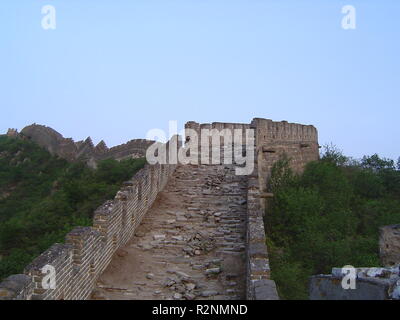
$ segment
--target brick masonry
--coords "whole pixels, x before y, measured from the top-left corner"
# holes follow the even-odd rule
[[[353,280],[354,287],[343,286],[342,281],[346,286],[350,283],[348,278],[344,278],[345,273],[342,273],[341,268],[333,268],[331,275],[315,275],[310,277],[309,288],[309,294],[310,300],[400,300],[400,279],[399,266],[396,267],[374,268],[355,268]]]
[[[11,276],[0,284],[0,299],[88,299],[99,277],[108,266],[118,248],[122,247],[131,239],[146,213],[151,207],[160,191],[164,188],[177,166],[173,165],[146,165],[119,191],[113,200],[108,201],[95,211],[92,227],[77,227],[67,235],[65,244],[55,244],[25,268],[24,274]],[[279,299],[274,282],[270,278],[270,272],[263,219],[265,208],[265,196],[267,182],[272,164],[285,154],[289,157],[294,170],[301,171],[307,162],[319,159],[317,131],[314,127],[288,123],[286,121],[276,122],[266,119],[255,118],[250,124],[223,123],[201,124],[191,121],[186,124],[185,128],[198,131],[202,128],[228,129],[255,130],[255,165],[253,173],[247,177],[247,213],[245,221],[246,239],[246,298],[259,300]],[[75,157],[76,149],[85,154],[85,148],[96,149],[98,154],[106,154],[106,146],[102,143],[94,147],[90,140],[74,143],[73,146],[58,133],[47,127],[39,126],[45,133],[42,137],[39,133],[35,139],[48,146],[49,151],[56,152],[60,142],[72,148],[62,147],[67,157]],[[42,282],[44,275],[41,270],[47,264],[54,266],[56,273],[57,289],[42,289]],[[114,149],[113,157],[122,158],[131,151],[129,144]],[[29,130],[24,130],[27,136]]]
[[[267,190],[267,182],[273,164],[285,154],[290,160],[290,165],[295,172],[301,172],[307,162],[319,160],[318,132],[314,126],[289,123],[285,121],[277,122],[267,119],[256,118],[249,124],[227,123],[218,122],[201,124],[191,121],[186,124],[185,128],[195,130],[200,138],[200,145],[205,143],[201,140],[201,129],[233,130],[242,130],[243,140],[247,129],[253,129],[255,133],[255,165],[253,173],[248,178],[247,205],[246,234],[246,298],[250,300],[274,300],[279,299],[274,281],[270,279],[270,270],[263,218],[265,211],[265,194]]]
[[[400,265],[400,224],[394,225],[384,226],[380,228],[379,246],[381,263],[386,266]]]
[[[77,227],[67,234],[65,244],[55,244],[26,267],[23,275],[10,276],[0,284],[0,299],[53,299],[63,299],[68,300],[87,299],[91,293],[98,277],[108,265],[117,249],[122,246],[131,238],[146,212],[152,205],[158,194],[165,186],[169,178],[176,169],[176,165],[147,165],[134,175],[117,194],[114,199],[106,202],[94,212],[93,227]],[[43,289],[42,280],[46,275],[42,273],[42,268],[46,265],[54,266],[56,273],[56,289]]]

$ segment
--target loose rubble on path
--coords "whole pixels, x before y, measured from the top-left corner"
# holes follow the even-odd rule
[[[164,191],[160,193],[155,203],[146,215],[131,241],[123,248],[119,249],[108,267],[98,281],[96,289],[92,292],[92,299],[161,299],[176,300],[227,299],[245,299],[245,225],[246,203],[246,176],[235,176],[234,166],[214,165],[186,165],[178,168],[172,177]]]

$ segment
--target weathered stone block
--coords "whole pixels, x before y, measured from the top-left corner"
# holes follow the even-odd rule
[[[380,253],[380,257],[382,264],[386,266],[390,266],[400,264],[400,224],[393,225],[385,226],[380,228],[380,236],[379,241]]]
[[[251,258],[263,258],[267,259],[268,257],[267,251],[267,247],[264,242],[259,242],[257,243],[252,243],[248,245],[248,253]]]
[[[311,300],[385,300],[390,298],[389,295],[392,287],[396,282],[395,280],[375,278],[369,278],[357,279],[355,289],[343,289],[342,284],[341,286],[342,279],[333,277],[330,275],[318,275],[310,277],[309,292]]]
[[[261,279],[263,280],[256,280],[253,282],[254,290],[254,299],[257,300],[279,300],[279,297],[277,291],[275,282],[272,280]]]
[[[29,276],[24,274],[19,274],[15,275],[12,275],[7,278],[2,282],[0,284],[0,300],[7,300],[16,299],[27,286],[31,283],[32,283],[32,277]]]

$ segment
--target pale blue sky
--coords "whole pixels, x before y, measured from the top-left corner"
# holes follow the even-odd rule
[[[152,128],[167,128],[169,120],[178,120],[181,127],[186,121],[211,122],[249,122],[253,116],[315,125],[319,129],[320,144],[333,142],[347,154],[356,157],[377,152],[383,156],[397,159],[399,155],[400,117],[400,0],[352,0],[346,1],[326,0],[114,0],[1,0],[0,5],[0,133],[10,127],[21,128],[34,122],[51,126],[67,137],[79,140],[91,136],[96,143],[103,138],[109,147],[134,138],[142,138]],[[57,29],[45,31],[41,26],[41,7],[48,4],[54,5],[57,13]],[[357,10],[357,30],[341,29],[342,5],[353,4]]]

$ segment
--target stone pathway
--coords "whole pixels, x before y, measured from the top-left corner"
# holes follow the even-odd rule
[[[96,289],[92,292],[92,299],[188,299],[245,299],[245,246],[246,176],[236,176],[232,166],[217,165],[179,166],[164,191],[160,193],[156,201],[144,218],[135,235],[125,247],[118,250],[110,264],[98,281]]]

